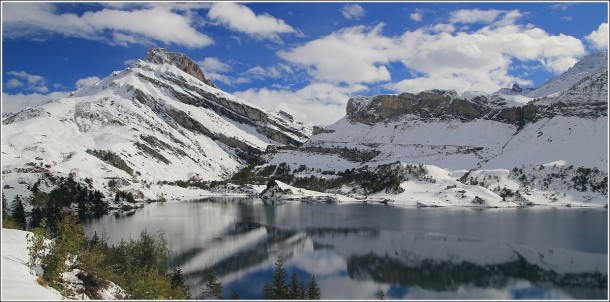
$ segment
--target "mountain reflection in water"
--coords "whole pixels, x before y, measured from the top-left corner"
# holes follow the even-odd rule
[[[600,250],[597,246],[576,248],[534,242],[515,242],[509,231],[517,210],[505,210],[500,217],[492,211],[438,209],[434,211],[373,205],[337,205],[303,204],[266,205],[259,200],[222,199],[150,205],[132,215],[119,218],[110,215],[84,222],[87,232],[106,230],[112,241],[128,236],[121,230],[131,230],[133,236],[146,228],[151,233],[163,229],[170,247],[170,267],[180,266],[185,275],[193,297],[200,299],[207,271],[212,270],[223,284],[226,298],[234,289],[241,299],[260,299],[263,283],[270,280],[276,255],[282,257],[289,275],[295,271],[302,280],[308,280],[314,274],[321,288],[323,299],[373,299],[379,290],[384,290],[388,299],[607,299],[607,253],[594,253],[589,250]],[[575,209],[559,213],[567,226],[581,232],[597,232],[607,224],[606,212],[599,209],[584,213]],[[472,233],[472,226],[465,226],[468,236],[460,236],[455,226],[459,218],[480,223],[485,215],[491,216],[495,228],[506,224],[505,236],[501,231],[495,240]],[[400,219],[423,221],[427,218],[436,221],[449,221],[446,231],[438,225],[432,230],[405,222]],[[566,232],[560,226],[552,229],[537,228],[530,231],[548,232],[537,236],[558,237],[553,231],[568,237],[578,232]],[[529,218],[544,221],[559,214],[550,209],[546,211],[531,211]],[[607,243],[607,232],[598,236],[599,244]],[[569,239],[561,238],[557,242],[562,243]]]

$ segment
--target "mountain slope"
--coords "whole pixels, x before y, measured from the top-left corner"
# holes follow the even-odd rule
[[[334,183],[343,184],[354,178],[349,170],[354,169],[363,175],[383,165],[396,164],[424,165],[428,171],[423,181],[401,179],[400,189],[391,181],[393,193],[379,192],[376,198],[389,198],[408,205],[463,206],[514,206],[534,203],[590,206],[607,204],[608,146],[608,80],[607,55],[598,54],[589,56],[562,75],[544,85],[550,94],[534,98],[512,93],[508,95],[471,92],[458,94],[454,91],[430,90],[415,94],[383,95],[350,98],[345,117],[330,126],[315,129],[308,142],[299,148],[281,148],[268,157],[271,165],[288,164],[290,169],[305,171],[296,175],[297,179],[315,177],[306,183],[318,186],[315,181],[328,185]],[[332,189],[351,194],[357,193],[358,183]],[[571,84],[565,87],[569,78]]]
[[[64,176],[75,169],[79,176],[93,178],[103,186],[110,178],[120,178],[131,184],[140,184],[144,191],[145,185],[165,180],[185,180],[192,178],[207,180],[225,179],[247,163],[256,161],[269,145],[297,146],[305,142],[311,130],[284,113],[268,112],[214,87],[192,60],[184,55],[155,48],[149,50],[146,60],[140,60],[124,70],[115,72],[93,85],[75,92],[69,96],[17,113],[3,121],[2,132],[3,179],[7,182],[17,176],[26,166],[30,171],[58,173]]]
[[[537,98],[557,93],[562,91],[568,89],[585,78],[605,68],[607,69],[608,55],[607,51],[590,54],[578,62],[566,72],[556,77],[554,77],[548,80],[539,87],[532,91],[527,91],[524,95],[533,98]]]

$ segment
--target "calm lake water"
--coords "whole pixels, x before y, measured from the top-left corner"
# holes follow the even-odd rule
[[[107,215],[100,218],[88,218],[83,221],[86,233],[105,232],[113,244],[130,237],[135,238],[144,230],[152,234],[162,230],[169,244],[171,269],[179,264],[186,276],[193,298],[200,298],[207,270],[212,269],[223,284],[226,298],[235,290],[241,299],[260,299],[263,283],[270,281],[275,258],[282,257],[289,275],[296,271],[301,280],[309,280],[313,274],[321,289],[323,299],[374,299],[379,290],[383,290],[387,299],[606,299],[608,295],[608,209],[579,209],[541,208],[516,209],[414,208],[359,204],[290,204],[268,205],[257,199],[209,199],[205,200],[150,204],[130,215]]]

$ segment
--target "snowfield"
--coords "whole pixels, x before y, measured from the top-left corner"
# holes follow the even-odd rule
[[[32,232],[2,228],[2,300],[64,300],[65,298],[56,290],[52,288],[40,285],[37,281],[37,276],[31,272],[27,264],[29,260],[29,256],[27,248],[27,240],[26,235]]]

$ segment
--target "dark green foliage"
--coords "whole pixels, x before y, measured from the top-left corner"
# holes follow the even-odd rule
[[[184,188],[188,188],[192,187],[201,189],[208,190],[211,186],[210,182],[200,180],[198,179],[192,178],[186,181],[181,180],[173,181],[159,181],[158,184],[163,185],[171,185],[178,186]]]
[[[55,179],[55,188],[48,193],[40,191],[32,194],[30,198],[30,204],[34,207],[32,211],[32,219],[31,227],[37,227],[42,217],[47,219],[48,226],[53,237],[57,235],[57,226],[60,219],[59,217],[63,208],[70,207],[73,203],[77,204],[80,211],[84,213],[103,214],[108,212],[108,204],[104,199],[104,195],[99,191],[91,189],[89,185],[78,183],[72,177],[64,178]]]
[[[230,296],[230,300],[238,300],[239,298],[238,293],[236,291],[232,291]]]
[[[204,297],[211,299],[223,299],[222,293],[223,289],[223,285],[219,282],[218,282],[216,277],[210,270],[207,274],[206,278],[206,282],[205,286],[202,291]]]
[[[385,295],[383,291],[384,290],[379,290],[376,296],[376,299],[379,300],[385,300]]]
[[[158,233],[155,237],[146,232],[142,232],[137,240],[122,241],[117,245],[109,246],[104,235],[100,236],[95,232],[86,242],[86,249],[80,254],[78,267],[89,274],[93,281],[109,280],[117,284],[127,291],[130,299],[185,299],[189,297],[188,288],[184,282],[184,278],[180,269],[174,269],[171,273],[167,273],[168,259],[169,254],[166,242],[162,233]]]
[[[19,229],[19,225],[10,217],[9,211],[6,198],[4,192],[2,192],[2,227],[4,228],[15,229]]]
[[[111,151],[107,150],[93,150],[87,149],[86,152],[113,166],[122,170],[123,170],[132,176],[133,171],[131,167],[117,154]]]
[[[76,217],[69,215],[64,216],[60,216],[57,233],[57,236],[49,251],[49,253],[42,258],[42,267],[44,271],[43,277],[47,280],[54,282],[58,282],[60,279],[60,274],[68,269],[66,262],[68,259],[78,255],[85,246],[84,235],[78,219]]]
[[[190,298],[188,287],[185,283],[185,278],[182,273],[182,272],[179,265],[177,267],[173,269],[169,276],[171,287],[174,290],[181,290],[187,293],[187,295],[186,299]]]
[[[594,192],[606,195],[608,194],[608,177],[607,173],[603,172],[596,168],[592,168],[578,167],[574,169],[573,165],[567,167],[555,166],[549,167],[542,169],[538,167],[532,167],[530,171],[523,168],[513,168],[508,177],[520,181],[522,186],[526,186],[530,185],[543,190],[548,190],[550,187],[568,189],[574,189],[583,192]]]
[[[135,199],[133,194],[132,192],[118,191],[117,191],[115,195],[115,202],[119,202],[122,198],[123,199],[130,203],[135,203]]]
[[[282,258],[278,256],[276,259],[275,266],[272,277],[272,283],[271,285],[274,293],[273,298],[276,299],[290,299],[289,290],[286,284],[286,272],[283,266],[283,262]]]
[[[390,193],[397,194],[405,190],[399,186],[403,181],[407,181],[409,176],[425,181],[434,182],[431,178],[426,178],[427,171],[423,165],[416,166],[408,165],[403,167],[396,165],[381,165],[374,169],[370,169],[366,166],[359,169],[350,169],[340,172],[326,171],[321,174],[330,175],[335,174],[339,177],[330,179],[324,178],[319,178],[314,176],[297,178],[290,184],[296,187],[317,191],[323,191],[340,188],[345,185],[350,185],[361,188],[364,194],[370,194],[383,191]]]
[[[282,258],[277,256],[274,269],[272,273],[272,279],[271,283],[265,282],[262,291],[262,299],[267,300],[300,300],[309,299],[310,295],[316,299],[320,299],[320,291],[313,276],[306,293],[305,283],[299,279],[295,272],[292,273],[289,287],[286,282],[287,276]]]
[[[20,196],[16,195],[13,200],[12,205],[11,218],[15,221],[20,230],[25,230],[27,225],[25,224],[27,223],[25,209],[22,201]]]
[[[309,300],[317,300],[321,299],[321,293],[314,276],[312,274],[312,277],[308,285],[307,293],[307,297],[305,297]]]
[[[291,277],[290,290],[289,295],[291,299],[301,299],[305,297],[301,297],[300,293],[300,289],[299,287],[300,283],[298,278],[295,272],[294,271]]]
[[[262,299],[265,300],[269,300],[274,299],[274,292],[272,286],[267,282],[265,282],[262,291]]]

